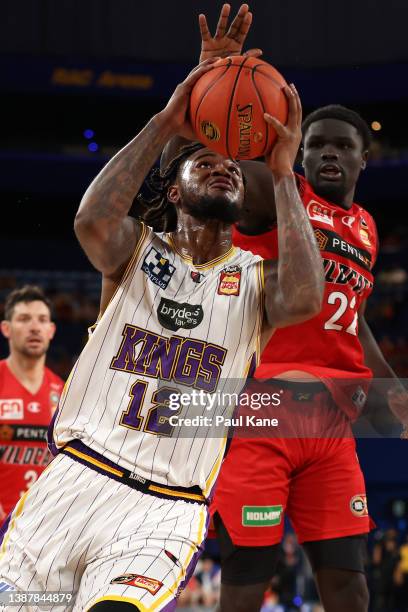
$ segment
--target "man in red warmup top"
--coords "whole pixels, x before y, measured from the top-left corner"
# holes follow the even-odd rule
[[[55,325],[51,320],[50,302],[38,286],[26,286],[10,293],[5,304],[4,319],[1,323],[1,330],[9,344],[9,356],[0,362],[0,522],[1,524],[13,508],[22,494],[34,483],[48,464],[51,457],[47,449],[46,436],[48,425],[57,406],[64,382],[45,366],[46,353],[55,332]]]

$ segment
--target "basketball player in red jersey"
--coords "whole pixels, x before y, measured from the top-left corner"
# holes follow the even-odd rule
[[[364,319],[365,304],[373,285],[372,269],[378,252],[377,232],[370,214],[353,201],[356,182],[367,161],[370,133],[362,117],[338,105],[318,109],[307,118],[303,127],[303,162],[306,178],[298,176],[298,188],[312,224],[322,255],[326,278],[324,305],[320,314],[306,323],[277,331],[266,348],[255,377],[268,381],[268,394],[281,393],[281,406],[273,416],[279,417],[280,427],[276,439],[255,439],[234,438],[221,472],[212,506],[222,557],[221,612],[250,612],[259,610],[268,583],[273,574],[283,530],[284,514],[288,515],[311,562],[325,612],[365,612],[368,607],[368,592],[364,575],[365,537],[370,528],[363,476],[356,455],[350,425],[362,409],[371,377],[386,378],[400,391],[391,396],[390,406],[406,427],[408,423],[406,394],[383,357]],[[273,185],[260,162],[242,162],[247,181],[246,214],[240,221],[233,235],[234,244],[267,258],[277,256],[274,210],[269,195]],[[240,53],[252,20],[248,5],[243,5],[228,29],[229,5],[223,6],[214,38],[210,34],[204,14],[199,18],[202,41],[201,59]]]
[[[9,356],[0,362],[0,524],[6,518],[22,495],[32,483],[36,481],[49,462],[50,458],[46,442],[47,429],[63,388],[63,381],[45,366],[46,352],[55,333],[55,325],[51,320],[50,303],[40,288],[35,286],[26,286],[10,293],[6,300],[4,319],[1,323],[1,330],[9,344]]]

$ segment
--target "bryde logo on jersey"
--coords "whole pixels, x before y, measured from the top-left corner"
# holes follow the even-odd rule
[[[153,283],[157,285],[162,289],[166,289],[175,270],[175,266],[169,263],[169,260],[162,256],[161,253],[152,247],[144,259],[142,265],[142,269]]]
[[[191,329],[197,327],[202,322],[204,314],[203,309],[201,305],[193,305],[186,303],[179,303],[166,298],[162,298],[157,311],[159,321],[164,327],[173,331],[177,331],[179,329]]]
[[[227,266],[221,271],[220,276],[217,293],[220,295],[230,295],[239,296],[240,291],[241,271],[241,267],[236,265]]]
[[[110,368],[129,373],[165,380],[171,380],[212,393],[216,388],[227,353],[226,349],[220,346],[200,340],[175,336],[169,338],[126,323],[122,333],[123,339],[117,354],[112,360]]]
[[[120,576],[111,580],[110,584],[121,584],[129,586],[133,586],[141,588],[146,590],[153,595],[157,593],[163,585],[163,583],[156,579],[151,578],[140,575],[132,574],[125,574],[127,575]]]
[[[22,420],[24,417],[24,407],[23,400],[18,398],[14,399],[0,399],[0,420]]]
[[[334,211],[320,203],[314,200],[310,200],[307,206],[307,213],[310,220],[313,220],[330,225],[334,228],[334,223],[333,219],[334,215]]]

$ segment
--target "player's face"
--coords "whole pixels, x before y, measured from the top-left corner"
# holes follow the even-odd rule
[[[2,321],[2,331],[9,342],[11,352],[15,352],[28,357],[41,357],[48,351],[49,344],[55,333],[55,326],[50,317],[50,310],[44,302],[38,300],[30,302],[19,302],[14,307],[11,321]]]
[[[312,186],[316,194],[338,205],[344,205],[353,198],[355,188],[360,172],[366,166],[367,153],[364,149],[362,139],[356,128],[347,122],[335,119],[322,119],[311,124],[307,130],[304,140],[303,162],[306,178]]]
[[[226,158],[205,148],[196,152],[185,161],[180,171],[179,181],[180,199],[182,205],[191,215],[204,219],[217,219],[227,222],[232,223],[240,218],[244,197],[244,188],[242,170],[236,161]]]

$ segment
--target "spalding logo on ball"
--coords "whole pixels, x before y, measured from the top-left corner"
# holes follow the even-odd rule
[[[263,116],[266,112],[277,118],[281,123],[286,124],[288,113],[288,104],[283,90],[286,82],[280,73],[269,64],[257,58],[241,56],[233,56],[218,61],[214,64],[214,68],[202,76],[195,85],[191,94],[190,105],[190,116],[192,125],[199,141],[210,148],[227,157],[235,159],[251,159],[269,154],[276,139],[276,133],[272,126],[266,123]]]

